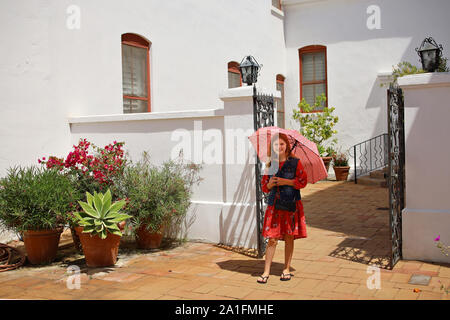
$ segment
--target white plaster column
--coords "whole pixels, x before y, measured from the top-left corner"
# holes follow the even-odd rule
[[[224,205],[220,219],[221,237],[221,242],[251,248],[257,248],[256,205],[255,166],[256,154],[248,138],[254,131],[253,104],[253,86],[244,86],[242,87],[227,89],[221,92],[219,97],[224,103],[224,129],[225,133],[224,154],[225,163],[224,188]],[[269,92],[265,89],[258,89],[259,93],[271,94],[279,98],[280,92]]]
[[[450,144],[448,140],[450,136],[450,73],[427,73],[421,74],[405,76],[398,79],[398,84],[404,91],[405,114],[405,169],[406,191],[405,208],[402,213],[403,258],[409,260],[417,260],[439,262],[450,262],[450,257],[443,255],[435,245],[434,239],[440,234],[443,244],[450,245],[450,168],[447,163],[450,158]]]

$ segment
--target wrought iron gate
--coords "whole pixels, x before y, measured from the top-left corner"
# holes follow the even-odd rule
[[[261,188],[262,168],[262,164],[256,155],[255,173],[256,191],[256,211],[258,242],[257,246],[258,252],[258,258],[260,258],[264,255],[266,246],[267,243],[262,235],[262,228],[263,226],[265,209],[267,201],[267,196],[263,193]],[[274,100],[273,95],[258,94],[254,85],[253,90],[253,104],[254,108],[253,112],[254,120],[254,127],[255,131],[262,127],[273,126],[274,124]]]
[[[401,88],[391,84],[388,90],[388,132],[389,136],[388,143],[388,150],[389,158],[388,162],[389,168],[389,205],[390,221],[391,243],[390,270],[402,257],[402,212],[405,202],[405,149],[404,126],[404,107],[403,94]]]

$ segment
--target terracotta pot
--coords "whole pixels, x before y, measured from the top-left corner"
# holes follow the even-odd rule
[[[74,245],[75,249],[80,253],[83,253],[83,251],[79,236],[77,234],[74,227],[70,227],[72,238]]]
[[[88,267],[100,267],[113,266],[117,261],[118,250],[120,242],[121,237],[110,233],[108,235],[106,239],[102,239],[97,235],[92,237],[90,233],[82,233],[83,229],[82,227],[76,227],[75,230],[80,239],[85,257],[86,263]]]
[[[136,234],[136,240],[138,248],[145,249],[152,249],[159,248],[161,244],[163,236],[163,234],[164,228],[162,224],[158,232],[151,232],[147,230],[146,229],[146,225],[142,225],[137,229]]]
[[[64,228],[59,228],[52,230],[39,230],[41,231],[28,230],[23,232],[23,239],[27,253],[27,257],[28,261],[32,264],[43,264],[52,262],[56,256],[60,239],[60,236]]]
[[[331,160],[332,160],[332,157],[321,157],[323,161],[326,168],[327,174],[329,169],[329,168]]]
[[[335,174],[337,182],[338,181],[346,181],[348,177],[350,167],[348,166],[341,167],[335,166],[333,167]]]

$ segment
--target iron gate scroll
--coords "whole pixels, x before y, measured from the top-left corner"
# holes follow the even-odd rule
[[[255,168],[256,198],[256,219],[258,238],[257,248],[258,250],[258,258],[263,257],[267,243],[262,235],[262,230],[267,199],[267,195],[262,192],[261,184],[262,174],[262,164],[256,154]],[[253,112],[254,120],[254,130],[256,131],[260,128],[274,125],[274,100],[273,95],[258,94],[254,85],[253,90],[253,104],[254,108]]]
[[[404,103],[402,90],[396,85],[391,84],[388,90],[388,132],[389,136],[388,143],[388,150],[389,158],[388,162],[389,168],[389,209],[390,219],[391,247],[390,268],[391,270],[402,257],[402,210],[404,209],[405,199],[405,149],[404,126]]]

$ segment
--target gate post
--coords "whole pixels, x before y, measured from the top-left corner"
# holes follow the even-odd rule
[[[220,224],[221,234],[221,242],[231,245],[258,249],[258,256],[261,257],[261,232],[259,223],[263,217],[258,216],[262,209],[260,205],[262,199],[258,195],[256,185],[260,183],[260,177],[256,176],[255,169],[257,165],[256,153],[250,142],[248,137],[255,132],[257,115],[254,108],[256,102],[254,93],[256,89],[251,86],[246,86],[223,90],[219,97],[224,103],[224,164],[223,168],[224,184],[224,206],[222,212]],[[277,92],[270,95],[280,98],[281,94]]]
[[[223,207],[219,223],[221,242],[231,246],[251,248],[257,248],[257,234],[254,216],[256,198],[254,184],[254,152],[248,138],[254,131],[253,110],[253,96],[252,87],[246,86],[223,90],[218,97],[224,102],[223,153],[224,164],[222,172],[216,173],[223,175]]]
[[[402,220],[403,240],[403,259],[450,263],[450,256],[445,256],[436,246],[435,238],[440,234],[440,239],[444,245],[450,245],[450,199],[449,195],[450,185],[450,168],[447,163],[450,153],[448,138],[450,134],[448,122],[450,114],[449,104],[450,98],[450,72],[436,72],[411,75],[398,78],[398,84],[404,91],[405,119],[405,171],[406,197]]]

